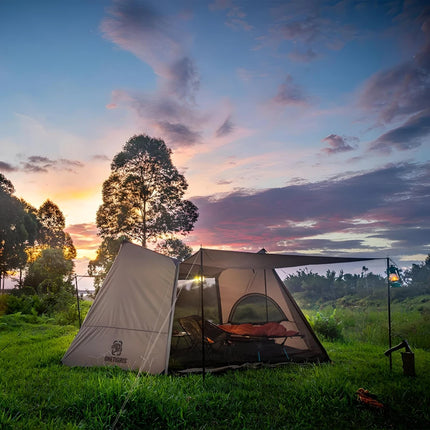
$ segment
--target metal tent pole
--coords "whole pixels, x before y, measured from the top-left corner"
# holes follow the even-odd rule
[[[201,301],[201,320],[202,342],[202,372],[203,380],[205,380],[205,318],[204,309],[203,276],[203,250],[201,246],[200,251],[200,289],[201,295],[200,293]]]
[[[78,289],[77,276],[75,273],[75,284],[76,290],[77,306],[79,322],[79,328],[81,328],[81,314],[80,309],[79,294]]]
[[[387,295],[388,317],[388,327],[389,345],[389,349],[393,348],[392,347],[392,340],[391,319],[391,291],[389,275],[390,275],[389,270],[390,265],[390,261],[389,257],[386,258],[387,268]],[[390,353],[389,357],[389,361],[390,371],[392,370],[392,357]]]

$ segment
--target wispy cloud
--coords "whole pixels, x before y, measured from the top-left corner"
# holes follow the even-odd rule
[[[422,145],[426,137],[430,136],[430,108],[413,116],[400,126],[393,129],[383,134],[369,145],[369,150],[374,151],[378,151],[384,153],[389,153],[394,149],[402,151],[413,149]]]
[[[217,138],[223,137],[228,135],[231,134],[234,129],[234,125],[232,121],[231,116],[228,116],[221,126],[217,129],[216,133],[215,133]]]
[[[9,163],[1,161],[0,162],[0,171],[7,172],[13,172],[18,170],[17,167],[14,166]]]
[[[428,108],[430,97],[430,13],[427,12],[420,15],[420,22],[424,44],[418,52],[412,56],[410,60],[383,71],[374,74],[365,84],[361,93],[359,102],[364,109],[372,113],[377,115],[378,120],[383,123],[389,123],[400,118],[417,113]]]
[[[209,5],[209,9],[214,12],[222,10],[226,12],[226,18],[225,25],[235,30],[239,30],[250,31],[255,28],[247,21],[247,14],[243,7],[239,6],[236,1],[230,0],[216,0]]]
[[[295,83],[292,76],[288,74],[282,84],[278,88],[277,94],[272,98],[272,103],[284,106],[287,105],[307,105],[309,100],[302,89],[299,85]]]
[[[152,124],[155,128],[166,132],[166,136],[171,146],[179,146],[197,142],[200,135],[199,131],[192,130],[197,124],[195,110],[195,97],[199,89],[200,83],[199,73],[194,61],[189,54],[187,48],[186,38],[178,23],[184,18],[180,16],[169,16],[163,15],[146,3],[130,0],[115,1],[101,25],[104,36],[120,47],[132,53],[150,66],[158,77],[158,84],[156,90],[151,94],[134,91],[116,90],[112,93],[112,101],[107,105],[111,108],[125,106],[131,109],[145,122],[145,126]]]
[[[75,160],[63,159],[65,158],[57,159],[51,159],[47,157],[43,156],[29,156],[20,162],[20,166],[19,170],[26,172],[33,173],[46,173],[52,170],[65,170],[71,172],[76,172],[76,169],[80,168],[84,166],[82,162]]]
[[[308,0],[310,1],[290,2],[284,2],[279,6],[272,7],[272,14],[275,20],[270,32],[266,39],[275,41],[277,46],[282,46],[282,42],[286,42],[290,44],[289,58],[294,61],[303,62],[309,62],[316,59],[326,50],[341,50],[345,44],[356,37],[356,31],[350,24],[341,24],[343,15],[342,9],[333,4],[320,2],[316,0]]]

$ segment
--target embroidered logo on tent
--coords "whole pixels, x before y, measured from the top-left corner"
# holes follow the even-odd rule
[[[122,352],[122,348],[123,342],[120,340],[115,340],[112,345],[111,350],[112,355],[115,356],[120,356]]]

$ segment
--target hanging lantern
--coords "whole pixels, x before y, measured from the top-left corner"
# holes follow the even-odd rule
[[[401,284],[399,269],[396,267],[391,265],[388,269],[388,280],[391,287],[402,287],[402,282]]]

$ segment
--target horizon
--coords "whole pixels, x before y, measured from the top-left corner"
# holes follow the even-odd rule
[[[101,203],[102,183],[109,177],[111,160],[131,137],[140,133],[163,139],[172,151],[172,161],[190,184],[186,197],[198,207],[200,215],[193,232],[182,238],[188,246],[255,252],[262,248],[275,253],[392,258],[401,268],[423,262],[430,251],[430,11],[426,1],[386,1],[365,3],[353,1],[285,1],[251,2],[235,0],[177,1],[101,0],[68,4],[49,0],[40,3],[7,1],[0,4],[0,83],[4,92],[0,101],[0,170],[15,186],[15,194],[37,208],[48,198],[60,207],[78,253],[76,266],[81,273],[101,243],[95,223],[96,212]]]

